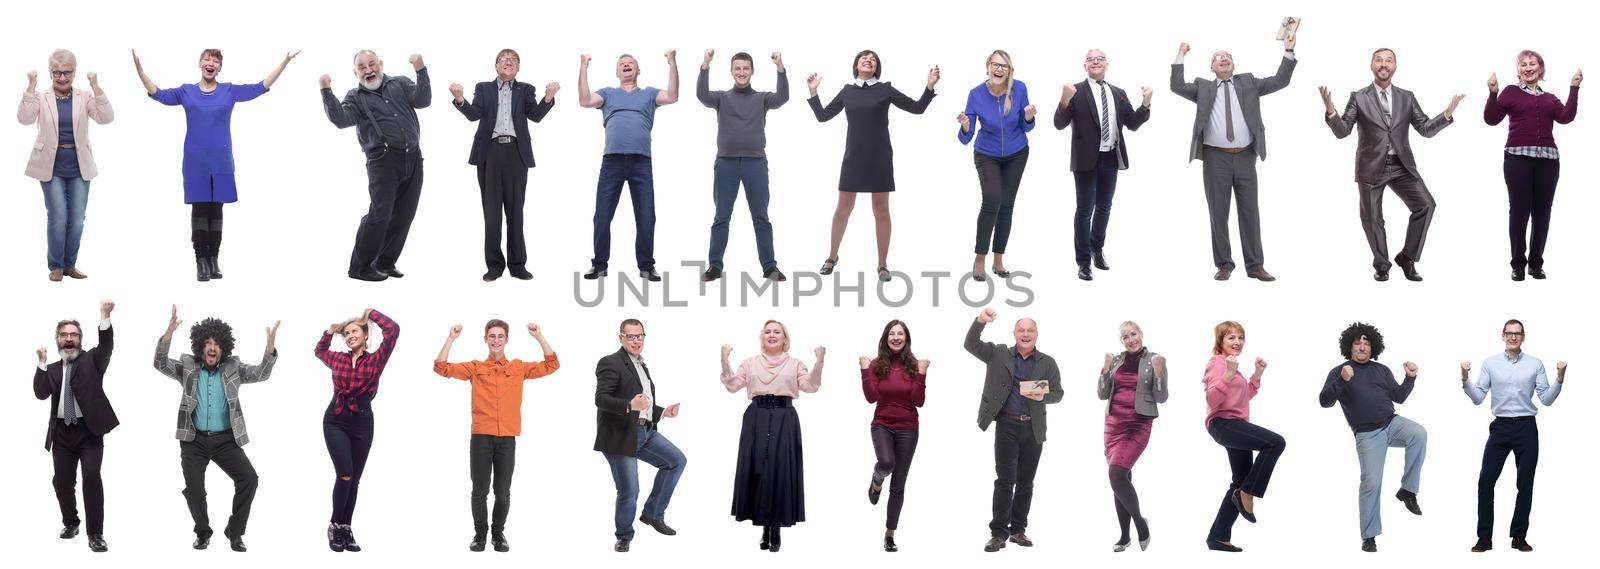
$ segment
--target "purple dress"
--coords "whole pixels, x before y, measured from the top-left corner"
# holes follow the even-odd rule
[[[1148,444],[1154,418],[1138,415],[1135,410],[1134,400],[1137,395],[1138,369],[1142,354],[1125,355],[1124,362],[1113,375],[1113,391],[1104,425],[1104,444],[1108,465],[1131,469]]]
[[[231,138],[231,113],[235,103],[254,99],[269,91],[262,83],[243,85],[220,83],[209,93],[202,91],[197,84],[186,84],[176,88],[158,90],[149,97],[167,106],[182,106],[186,113],[187,130],[184,146],[183,171],[185,203],[215,202],[230,203],[237,201]]]

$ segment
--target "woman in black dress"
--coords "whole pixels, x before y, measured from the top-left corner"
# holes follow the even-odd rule
[[[839,200],[833,217],[829,256],[819,272],[824,275],[831,274],[838,260],[838,251],[858,192],[871,193],[876,229],[879,279],[886,282],[890,276],[886,265],[891,231],[891,222],[888,209],[888,192],[894,191],[893,154],[888,128],[888,112],[891,104],[913,114],[923,113],[935,95],[933,89],[940,77],[937,65],[928,72],[926,88],[919,99],[913,100],[887,83],[878,80],[881,75],[881,61],[875,52],[865,49],[855,57],[852,83],[845,86],[824,108],[817,93],[821,77],[815,73],[808,76],[809,103],[819,122],[826,122],[843,111],[848,120],[847,138],[839,185]]]

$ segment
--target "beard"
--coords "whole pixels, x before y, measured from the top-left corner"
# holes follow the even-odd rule
[[[382,77],[381,75],[370,80],[362,79],[361,81],[361,85],[368,90],[375,90],[382,84]]]
[[[58,352],[63,362],[72,363],[82,354],[82,350],[78,348],[58,348]]]

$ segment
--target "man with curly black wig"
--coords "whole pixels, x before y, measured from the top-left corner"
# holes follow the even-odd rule
[[[180,459],[185,485],[183,492],[193,519],[196,538],[191,546],[197,550],[207,548],[212,532],[209,522],[205,486],[206,466],[215,462],[234,482],[232,513],[224,532],[233,551],[246,552],[243,536],[258,483],[258,476],[242,447],[249,442],[238,394],[239,385],[264,381],[269,378],[276,358],[275,339],[278,323],[267,330],[266,350],[259,366],[244,364],[232,353],[235,343],[231,325],[214,318],[207,318],[192,327],[190,335],[192,353],[173,360],[168,357],[173,334],[181,324],[174,305],[167,330],[157,343],[154,360],[156,370],[180,383],[182,387],[177,424],[176,438],[180,441]]]
[[[1380,495],[1387,448],[1405,447],[1405,464],[1400,488],[1396,496],[1412,514],[1422,515],[1417,496],[1427,444],[1427,432],[1421,425],[1396,414],[1393,404],[1405,402],[1415,386],[1418,366],[1408,361],[1403,364],[1405,375],[1403,382],[1397,383],[1390,369],[1376,361],[1385,348],[1382,334],[1373,325],[1357,322],[1348,326],[1340,336],[1339,348],[1346,361],[1330,370],[1319,398],[1321,406],[1327,408],[1338,402],[1353,432],[1360,469],[1360,482],[1358,502],[1363,551],[1376,552],[1375,537],[1382,533],[1380,513]]]

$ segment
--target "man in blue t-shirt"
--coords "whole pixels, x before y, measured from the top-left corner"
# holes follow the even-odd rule
[[[653,242],[655,217],[650,135],[656,108],[678,101],[678,74],[675,49],[664,52],[669,66],[669,81],[667,90],[638,86],[639,64],[633,56],[625,54],[618,58],[615,69],[620,85],[590,92],[587,76],[591,56],[582,54],[578,86],[580,106],[602,110],[605,133],[605,149],[598,181],[594,222],[594,257],[584,278],[591,280],[606,276],[610,251],[610,224],[620,200],[623,183],[627,183],[634,212],[636,228],[635,250],[640,276],[651,281],[661,281],[653,256]]]

